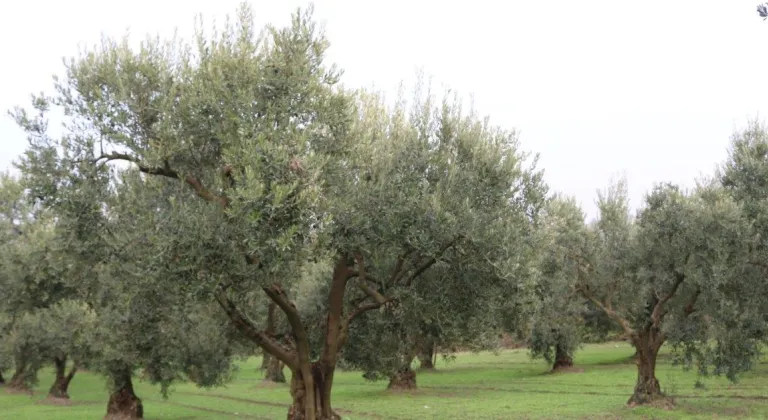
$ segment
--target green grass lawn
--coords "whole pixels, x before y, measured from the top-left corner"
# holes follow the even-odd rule
[[[626,361],[633,351],[626,343],[609,343],[588,346],[576,354],[576,363],[584,372],[549,374],[546,363],[530,360],[525,349],[505,351],[500,354],[460,354],[454,362],[446,364],[439,360],[436,372],[418,372],[419,391],[411,393],[390,393],[385,390],[386,382],[371,383],[364,380],[358,371],[337,373],[334,389],[334,406],[345,419],[620,419],[768,418],[768,365],[761,364],[758,370],[744,376],[739,384],[733,385],[723,378],[710,378],[705,381],[706,389],[693,389],[697,376],[660,361],[657,376],[666,392],[675,396],[678,405],[674,410],[626,407],[625,403],[631,393],[635,379],[635,365]],[[188,384],[177,384],[168,400],[163,400],[157,388],[145,383],[137,383],[137,393],[143,399],[146,419],[225,419],[229,418],[284,419],[290,399],[286,385],[269,385],[262,382],[258,358],[242,365],[234,381],[225,387],[205,391]],[[104,415],[107,399],[104,378],[88,373],[77,374],[70,388],[73,402],[72,406],[52,406],[40,404],[52,379],[52,372],[47,370],[41,374],[39,389],[35,395],[12,395],[0,390],[0,420],[65,420],[100,419]]]

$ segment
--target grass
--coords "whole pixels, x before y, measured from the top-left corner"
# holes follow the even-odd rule
[[[694,389],[696,375],[661,361],[656,374],[666,392],[674,396],[677,402],[676,409],[630,408],[624,406],[633,389],[636,373],[634,364],[627,362],[633,351],[626,343],[606,343],[587,346],[576,355],[576,363],[584,372],[549,374],[546,363],[530,360],[525,349],[504,351],[500,354],[461,354],[450,365],[439,361],[436,372],[418,372],[419,391],[409,393],[390,393],[385,390],[386,384],[366,382],[358,372],[339,372],[334,385],[334,406],[345,420],[408,419],[656,419],[768,418],[768,365],[762,364],[735,385],[722,378],[710,378],[705,381],[706,389]],[[177,384],[168,400],[163,400],[157,388],[145,383],[137,383],[137,393],[143,399],[146,419],[284,419],[290,399],[287,386],[262,383],[258,359],[252,359],[242,365],[234,381],[225,387],[205,391],[189,384]],[[34,396],[9,394],[0,390],[0,417],[4,420],[63,420],[100,419],[104,415],[107,399],[104,378],[88,373],[77,374],[70,388],[73,401],[71,406],[53,406],[40,404],[52,379],[52,372],[47,370],[40,375],[40,387]]]

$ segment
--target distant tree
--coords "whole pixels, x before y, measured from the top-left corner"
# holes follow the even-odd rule
[[[551,364],[553,371],[573,366],[573,356],[580,344],[585,327],[583,316],[585,309],[584,298],[575,292],[574,287],[579,277],[579,265],[573,260],[573,255],[588,255],[591,251],[589,242],[584,234],[585,230],[584,213],[573,199],[555,196],[548,203],[545,209],[541,229],[542,241],[540,245],[541,257],[538,279],[536,286],[539,308],[534,317],[529,347],[534,358],[541,357]]]
[[[284,370],[284,363],[278,359],[271,356],[268,352],[263,352],[262,369],[265,369],[265,380],[278,383],[284,383],[286,380],[283,370]],[[278,316],[278,310],[277,306],[274,302],[270,302],[267,306],[267,315],[265,332],[269,335],[278,335],[278,328],[280,328]]]
[[[57,376],[49,394],[55,397],[66,397],[68,384],[78,366],[85,365],[107,377],[111,391],[106,418],[143,418],[143,404],[134,392],[133,377],[137,368],[143,368],[146,380],[159,385],[165,397],[172,382],[189,379],[201,386],[215,386],[228,379],[236,352],[229,323],[221,314],[193,297],[201,292],[190,285],[189,269],[178,265],[171,272],[154,270],[155,264],[167,264],[181,250],[162,240],[180,228],[164,209],[172,205],[161,189],[144,189],[133,186],[158,180],[142,180],[133,169],[119,174],[112,187],[102,182],[105,172],[82,169],[70,156],[34,139],[35,127],[42,127],[42,117],[30,118],[21,112],[17,117],[21,125],[29,131],[32,142],[30,153],[18,163],[24,172],[24,182],[56,218],[55,232],[66,248],[60,249],[55,266],[66,277],[68,286],[76,289],[80,303],[65,303],[35,313],[40,319],[38,329],[20,328],[23,332],[38,331],[46,360],[53,360]],[[65,374],[66,359],[72,359],[76,369]],[[85,311],[79,321],[87,324],[71,324],[79,311]],[[170,286],[177,293],[167,293]],[[55,166],[55,171],[45,170]]]
[[[493,349],[498,348],[498,333],[501,328],[497,316],[502,299],[506,295],[500,290],[508,283],[498,278],[482,279],[489,274],[472,268],[468,263],[461,272],[449,269],[441,263],[424,275],[419,283],[413,287],[407,297],[402,298],[399,306],[368,313],[351,327],[349,341],[344,350],[345,366],[363,370],[365,378],[371,380],[388,379],[387,389],[402,390],[417,389],[417,372],[411,367],[422,351],[425,345],[439,345],[443,352],[458,348],[473,351]]]
[[[68,300],[64,300],[40,312],[44,346],[50,353],[49,357],[53,360],[55,379],[49,391],[49,397],[67,399],[69,398],[68,388],[76,373],[78,368],[87,366],[94,358],[93,354],[95,344],[91,335],[96,327],[95,312],[82,302]],[[72,366],[67,373],[67,361],[72,361]]]
[[[638,380],[629,404],[646,404],[665,398],[655,374],[658,351],[666,341],[703,365],[714,364],[717,372],[724,372],[733,380],[738,372],[748,367],[755,354],[746,354],[742,351],[730,352],[729,348],[745,349],[740,345],[735,347],[727,335],[713,333],[712,328],[722,328],[729,324],[742,328],[736,314],[723,308],[747,297],[744,257],[748,254],[749,240],[748,227],[737,205],[717,185],[702,185],[692,194],[686,195],[675,186],[667,184],[658,185],[645,199],[645,207],[640,210],[635,223],[629,216],[625,184],[620,181],[599,198],[600,218],[591,231],[596,252],[594,257],[580,256],[574,260],[581,265],[582,273],[576,289],[620,326],[637,351]],[[715,326],[706,320],[717,319]],[[710,348],[711,339],[715,340],[714,349]]]
[[[41,313],[63,299],[73,295],[74,291],[66,282],[59,267],[58,239],[55,232],[55,223],[52,213],[35,208],[30,202],[22,184],[18,180],[6,175],[0,178],[0,288],[3,292],[0,308],[4,322],[0,326],[0,345],[4,347],[5,361],[0,363],[7,367],[11,359],[15,370],[8,384],[10,388],[25,390],[37,383],[37,373],[51,356],[46,334],[47,329],[42,320]]]
[[[768,338],[768,301],[764,297],[768,295],[768,284],[765,280],[768,276],[768,249],[768,201],[765,196],[768,191],[768,131],[763,123],[753,120],[748,126],[733,135],[728,158],[719,170],[718,179],[729,196],[739,203],[742,213],[751,225],[752,240],[747,255],[748,270],[743,273],[744,278],[752,277],[753,281],[747,283],[749,288],[745,298],[738,299],[729,310],[740,312],[742,328],[730,328],[727,334],[743,334],[742,350],[749,355],[755,351],[755,346]],[[738,295],[744,291],[738,289],[732,289]],[[751,358],[745,355],[744,362],[749,362]]]
[[[44,328],[38,311],[29,311],[17,315],[12,327],[6,330],[3,340],[0,344],[0,357],[12,360],[14,371],[7,384],[8,388],[16,392],[30,392],[38,382],[38,372],[51,360],[47,357],[50,352],[45,346]]]

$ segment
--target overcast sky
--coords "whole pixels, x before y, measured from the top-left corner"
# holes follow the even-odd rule
[[[633,206],[637,206],[654,182],[669,181],[690,187],[698,175],[711,173],[716,164],[726,158],[730,135],[753,118],[767,114],[768,24],[755,15],[756,0],[647,0],[641,3],[622,0],[536,0],[410,1],[316,0],[314,16],[324,24],[332,45],[328,59],[345,69],[344,84],[352,86],[372,86],[395,93],[399,81],[412,81],[418,69],[433,77],[434,83],[448,86],[465,96],[474,95],[476,107],[494,123],[519,130],[523,147],[541,154],[541,165],[552,188],[577,197],[590,215],[594,215],[595,190],[604,187],[612,175],[626,173]],[[176,27],[183,37],[191,33],[195,15],[202,13],[208,22],[234,12],[240,0],[169,0],[57,1],[27,0],[3,3],[0,14],[0,110],[27,104],[30,93],[51,89],[51,75],[62,72],[61,57],[74,55],[79,45],[94,45],[103,33],[119,37],[129,30],[138,39],[148,33],[170,35]],[[294,8],[309,4],[304,0],[252,0],[258,23],[286,24]],[[26,145],[24,137],[8,117],[0,118],[0,170],[5,170]]]

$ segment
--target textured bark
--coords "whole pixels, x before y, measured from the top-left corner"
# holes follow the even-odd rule
[[[291,383],[291,394],[293,401],[288,413],[287,420],[339,420],[342,418],[333,411],[331,407],[329,383],[327,381],[327,375],[320,363],[312,363],[310,369],[311,374],[307,377],[303,376],[301,371],[293,372]],[[311,395],[307,394],[311,391]]]
[[[636,336],[634,342],[637,352],[636,363],[638,371],[638,375],[636,385],[633,394],[628,401],[628,405],[641,405],[653,403],[662,400],[668,400],[666,396],[661,392],[660,384],[655,375],[655,371],[658,352],[663,342],[663,336],[659,333],[650,329],[649,328]]]
[[[26,382],[27,376],[27,368],[26,364],[17,365],[17,366],[12,376],[7,385],[7,388],[12,391],[29,391],[30,389]]]
[[[66,358],[55,357],[54,359],[55,375],[55,379],[49,391],[49,397],[55,398],[68,399],[70,398],[68,391],[68,387],[77,371],[77,367],[74,365],[68,374],[66,372]]]
[[[569,368],[573,367],[573,359],[560,345],[556,345],[556,350],[555,361],[554,361],[552,370],[555,371]]]
[[[436,354],[434,343],[430,343],[423,346],[419,355],[420,369],[425,370],[431,370],[435,369],[435,364],[434,359]]]
[[[265,375],[265,380],[277,383],[286,383],[286,378],[283,371],[285,365],[278,359],[270,356],[269,360],[269,364],[267,367]]]
[[[276,329],[275,322],[275,312],[277,308],[276,304],[274,302],[270,302],[268,306],[267,323],[265,332],[270,336],[274,335]],[[273,358],[270,354],[265,351],[263,355],[261,368],[265,370],[269,368],[272,357]],[[286,382],[284,378],[282,382]]]
[[[268,368],[270,363],[271,355],[265,352],[264,353],[262,357],[262,361],[260,369],[263,370],[269,369]]]
[[[409,365],[400,369],[394,374],[390,378],[389,385],[388,383],[387,389],[394,390],[412,390],[417,389],[416,374]]]
[[[115,388],[110,396],[107,408],[107,413],[104,420],[122,420],[143,419],[143,406],[141,401],[136,395],[133,388],[130,370],[119,374],[115,378]]]

